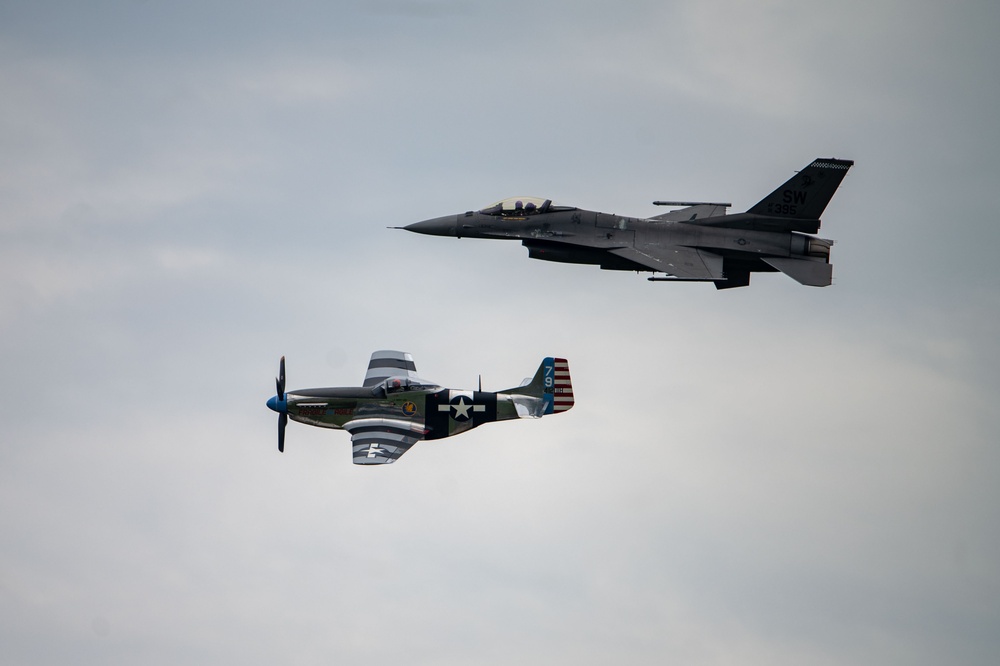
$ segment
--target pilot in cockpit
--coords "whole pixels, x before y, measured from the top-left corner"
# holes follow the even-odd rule
[[[516,200],[514,204],[514,208],[511,215],[517,216],[530,215],[538,212],[537,206],[533,201],[524,202],[521,200]]]

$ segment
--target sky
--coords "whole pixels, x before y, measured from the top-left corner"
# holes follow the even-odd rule
[[[399,0],[308,2],[24,2],[0,0],[0,465],[0,664],[153,664],[466,664],[994,664],[1000,649],[1000,359],[1000,282],[992,256],[1000,238],[991,210],[1000,173],[998,5],[989,2],[725,0],[666,2]],[[428,237],[387,229],[524,195],[633,217],[657,214],[653,199],[728,201],[743,212],[817,156],[857,161],[824,214],[821,236],[833,239],[834,285],[808,289],[779,274],[755,274],[750,288],[716,291],[711,285],[649,283],[643,275],[529,260],[519,243]],[[516,386],[546,355],[569,358],[577,405],[562,415],[486,426],[454,438],[418,444],[396,464],[369,469],[352,465],[348,434],[289,424],[284,455],[276,451],[276,416],[266,408],[280,356],[287,356],[289,388],[360,385],[372,350],[410,351],[421,376],[455,388]]]

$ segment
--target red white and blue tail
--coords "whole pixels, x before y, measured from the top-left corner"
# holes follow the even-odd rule
[[[568,411],[574,404],[574,398],[569,368],[568,361],[562,358],[547,357],[542,361],[533,378],[526,380],[522,386],[504,391],[503,393],[528,396],[541,401],[533,417]]]
[[[545,358],[542,365],[545,375],[545,386],[543,399],[546,403],[545,414],[557,413],[569,410],[574,404],[574,398],[568,362],[565,358]]]

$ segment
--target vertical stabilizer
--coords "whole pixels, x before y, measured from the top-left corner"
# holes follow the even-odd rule
[[[784,218],[818,220],[848,171],[854,164],[853,160],[841,160],[833,158],[818,158],[750,209],[746,213],[776,218]]]
[[[562,358],[547,357],[541,363],[533,378],[526,384],[520,387],[506,390],[502,393],[528,396],[541,399],[544,405],[543,414],[552,414],[569,410],[574,404],[574,399],[568,361]]]

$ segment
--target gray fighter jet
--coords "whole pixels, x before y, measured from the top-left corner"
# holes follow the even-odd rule
[[[543,360],[533,378],[527,379],[518,387],[497,392],[446,389],[418,377],[412,356],[406,352],[383,350],[372,354],[362,388],[319,388],[285,392],[285,358],[281,358],[276,385],[277,393],[265,403],[278,414],[278,450],[283,453],[285,429],[288,419],[314,426],[347,430],[351,434],[354,464],[366,465],[393,463],[418,441],[439,439],[456,435],[488,422],[522,418],[536,418],[570,409],[574,401],[568,363],[565,359],[548,357]]]
[[[426,220],[402,227],[408,231],[439,236],[521,240],[531,258],[557,262],[598,265],[601,269],[653,272],[652,281],[692,281],[713,282],[718,289],[749,286],[751,272],[782,272],[805,286],[829,286],[833,280],[829,254],[833,241],[811,235],[819,232],[821,215],[854,161],[819,157],[743,214],[727,215],[728,203],[653,201],[655,205],[684,207],[648,218],[627,217],[554,204],[551,200],[532,197],[512,197],[480,210]]]

